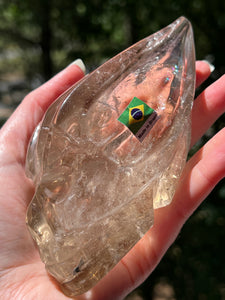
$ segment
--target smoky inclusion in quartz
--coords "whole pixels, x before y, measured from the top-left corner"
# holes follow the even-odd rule
[[[142,40],[113,58],[85,77],[56,100],[47,111],[42,121],[35,130],[29,146],[26,164],[26,175],[32,179],[36,187],[34,196],[28,208],[26,220],[29,229],[39,249],[41,258],[50,274],[58,281],[63,292],[67,295],[72,296],[84,293],[92,287],[117,264],[122,257],[137,243],[154,223],[153,210],[171,203],[180,176],[186,160],[190,139],[190,118],[195,86],[195,55],[192,28],[190,23],[185,17],[181,17],[160,31]]]

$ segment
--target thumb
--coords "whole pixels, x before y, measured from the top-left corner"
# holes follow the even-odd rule
[[[28,94],[14,112],[2,128],[0,134],[0,154],[7,153],[8,158],[11,151],[13,160],[24,164],[26,153],[26,148],[30,138],[35,128],[41,120],[49,105],[55,100],[64,92],[83,77],[85,72],[85,67],[82,61],[78,59],[37,89]]]

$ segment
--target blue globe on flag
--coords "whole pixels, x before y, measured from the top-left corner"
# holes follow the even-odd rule
[[[139,120],[143,118],[143,112],[138,108],[133,108],[131,111],[131,115],[135,120]]]

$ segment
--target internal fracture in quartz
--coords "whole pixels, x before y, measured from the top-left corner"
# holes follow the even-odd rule
[[[35,130],[28,149],[26,172],[36,186],[35,194],[28,208],[26,221],[30,231],[39,248],[41,258],[50,274],[56,278],[65,294],[71,296],[83,293],[93,286],[116,265],[123,256],[131,249],[153,224],[153,209],[168,205],[172,199],[187,156],[190,137],[190,118],[195,86],[195,56],[192,29],[188,20],[183,17],[151,36],[146,38],[119,54],[88,75],[55,101],[46,113],[42,121]],[[118,119],[135,96],[152,109],[157,116],[157,120],[141,141],[122,123]],[[142,106],[138,106],[133,112],[138,112],[135,122],[142,118]]]

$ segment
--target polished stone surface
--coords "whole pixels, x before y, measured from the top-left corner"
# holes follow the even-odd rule
[[[54,102],[35,131],[28,148],[26,171],[28,176],[33,180],[36,187],[35,194],[27,212],[26,222],[31,233],[39,248],[41,258],[47,269],[58,281],[64,293],[71,296],[83,293],[97,283],[137,242],[152,226],[154,219],[154,209],[167,205],[171,202],[181,173],[186,160],[190,139],[190,118],[195,86],[195,58],[193,36],[191,26],[187,19],[181,17],[169,26],[139,42],[107,62],[79,82]],[[138,98],[153,110],[157,119],[142,139],[138,139],[129,128],[118,120],[134,97]],[[141,102],[134,110],[130,110],[130,118],[134,118],[134,113],[138,112],[135,122],[141,120],[144,107]]]

